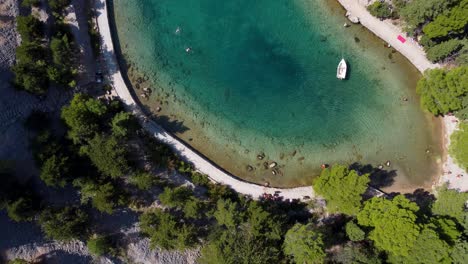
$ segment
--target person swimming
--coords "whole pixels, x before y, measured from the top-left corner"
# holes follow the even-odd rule
[[[175,31],[175,34],[178,35],[180,34],[181,30],[180,26],[179,28],[178,26]]]

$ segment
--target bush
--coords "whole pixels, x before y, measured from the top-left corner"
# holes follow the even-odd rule
[[[421,95],[421,106],[435,115],[445,114],[452,111],[460,110],[463,106],[462,102],[463,98],[468,92],[468,66],[463,66],[451,70],[443,69],[434,69],[426,71],[423,78],[419,80],[416,88],[417,93]]]
[[[365,239],[365,233],[357,224],[352,221],[351,221],[346,224],[346,233],[348,237],[351,241],[361,241]]]
[[[101,236],[95,235],[94,236],[90,238],[87,242],[87,246],[89,251],[93,254],[97,256],[100,256],[111,253],[113,250],[111,242],[109,238],[105,236]]]
[[[392,17],[392,14],[391,7],[388,3],[384,2],[376,1],[375,2],[367,7],[368,11],[374,16],[380,18],[388,18]]]
[[[183,207],[188,200],[193,196],[193,194],[192,190],[186,187],[182,186],[174,188],[170,188],[168,187],[164,188],[164,192],[158,196],[160,200],[164,205],[171,207]]]
[[[41,168],[40,178],[47,186],[56,187],[64,187],[66,183],[66,179],[69,175],[68,174],[69,172],[68,157],[64,157],[55,155],[50,156],[44,163]]]
[[[11,219],[16,222],[27,221],[31,221],[36,213],[36,208],[35,203],[31,197],[25,196],[27,197],[21,197],[16,200],[11,202],[7,204],[7,213],[10,219]]]
[[[459,126],[459,130],[455,131],[451,136],[451,143],[449,149],[450,154],[454,157],[455,161],[463,168],[468,171],[468,122],[462,122]]]
[[[196,240],[195,231],[193,227],[185,223],[179,217],[179,219],[170,214],[171,213],[164,212],[158,209],[152,211],[146,212],[140,216],[140,222],[141,232],[149,237],[151,241],[151,247],[154,248],[157,246],[163,249],[175,249],[180,250],[193,246]]]
[[[43,211],[40,215],[39,219],[39,223],[43,231],[48,238],[59,240],[69,240],[82,237],[86,234],[86,227],[88,219],[88,215],[84,212],[77,208],[71,207],[66,207],[62,208],[49,208]]]
[[[157,178],[157,176],[147,172],[141,171],[139,171],[131,176],[129,179],[130,183],[136,186],[138,189],[143,190],[148,190],[152,187],[161,183],[161,180]]]
[[[204,186],[206,187],[211,183],[207,175],[197,172],[193,172],[191,175],[191,179],[193,184],[200,186]]]
[[[31,15],[27,15],[29,16],[19,16],[15,19],[17,19],[17,28],[18,32],[21,36],[23,42],[30,42],[36,40],[42,36],[42,32],[43,28],[42,22],[33,16]]]
[[[463,42],[457,39],[453,39],[437,44],[427,49],[427,57],[430,61],[435,62],[441,61],[446,58],[455,53],[461,49],[463,45]]]

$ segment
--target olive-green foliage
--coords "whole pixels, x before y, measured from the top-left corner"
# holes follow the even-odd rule
[[[458,229],[457,222],[448,217],[432,217],[431,219],[432,227],[439,235],[443,240],[450,244],[452,244],[460,237],[461,233]]]
[[[188,200],[193,196],[193,193],[191,189],[187,187],[181,186],[173,188],[167,187],[165,187],[163,192],[159,196],[161,203],[167,206],[172,207],[183,207]]]
[[[197,172],[192,172],[191,175],[191,180],[193,184],[200,186],[209,186],[210,182],[210,181],[207,175]]]
[[[58,84],[72,87],[76,84],[73,80],[76,71],[72,67],[72,60],[73,56],[72,45],[69,40],[67,35],[65,33],[62,37],[58,36],[52,38],[50,45],[50,49],[52,57],[52,64],[47,67],[48,79]]]
[[[393,255],[408,256],[409,251],[413,246],[419,234],[420,227],[416,224],[416,213],[419,209],[417,205],[400,194],[391,200],[380,197],[375,197],[365,202],[362,210],[357,215],[358,223],[363,226],[367,226],[373,228],[368,237],[375,242],[375,246],[380,249],[388,252]]]
[[[214,216],[217,221],[218,225],[223,226],[227,228],[234,228],[238,226],[241,222],[244,216],[243,212],[241,212],[238,204],[230,200],[225,200],[221,199],[217,201],[217,207]]]
[[[451,263],[450,252],[451,250],[448,244],[439,238],[438,234],[430,227],[426,226],[421,231],[408,255],[404,256],[396,256],[390,255],[390,263],[414,264],[423,263],[431,264],[444,263],[448,264]]]
[[[130,169],[128,163],[126,156],[127,154],[125,149],[119,140],[113,136],[107,137],[103,135],[96,134],[93,139],[89,140],[88,145],[82,147],[80,151],[88,156],[92,162],[100,172],[107,176],[109,176],[113,178],[117,178],[125,175]]]
[[[126,202],[126,198],[124,194],[119,190],[110,182],[104,184],[95,182],[88,180],[83,179],[79,179],[74,181],[74,185],[80,188],[81,198],[81,202],[85,204],[91,200],[92,206],[98,210],[105,213],[112,214],[114,210],[118,206],[123,206]]]
[[[321,234],[314,230],[312,225],[310,224],[305,225],[301,224],[295,224],[292,228],[288,230],[285,236],[284,243],[284,253],[294,259],[295,263],[301,263],[308,264],[323,263],[326,255],[324,251],[324,245]]]
[[[346,229],[346,233],[348,237],[351,241],[361,241],[365,239],[365,232],[353,221],[351,221],[347,223],[345,229]]]
[[[334,262],[332,263],[349,264],[347,263],[366,264],[379,264],[383,262],[373,248],[369,246],[351,243],[347,243],[342,250],[337,252],[333,254],[332,258]]]
[[[31,197],[27,195],[23,196],[25,197],[19,197],[18,199],[14,200],[7,204],[7,213],[10,219],[17,222],[24,221],[31,221],[36,213],[37,211],[35,204],[35,203]]]
[[[196,261],[203,264],[217,264],[221,263],[240,264],[256,264],[279,263],[279,252],[277,248],[270,245],[267,241],[257,238],[252,234],[250,225],[241,225],[237,230],[229,230],[219,233],[216,239],[212,240],[202,248],[200,258]]]
[[[386,2],[375,1],[375,2],[367,7],[368,11],[374,16],[378,17],[379,18],[388,18],[392,16],[391,6]]]
[[[455,111],[461,109],[462,105],[462,99],[464,95],[468,94],[468,66],[461,66],[463,67],[458,67],[451,70],[443,69],[434,69],[426,71],[423,78],[420,79],[417,85],[417,91],[421,96],[421,103],[422,107],[428,110],[435,115],[445,114],[451,111]]]
[[[148,190],[152,187],[161,183],[161,180],[157,178],[157,176],[145,171],[139,171],[135,173],[129,178],[129,182],[137,187],[138,189],[143,190]]]
[[[29,16],[19,16],[16,18],[17,24],[17,28],[18,32],[21,36],[22,41],[25,42],[30,42],[39,38],[42,36],[42,28],[43,26],[41,21],[36,18],[32,15],[27,15]]]
[[[59,156],[53,155],[46,159],[41,168],[40,178],[43,180],[46,185],[53,187],[64,187],[66,183],[66,179],[69,172],[68,157]]]
[[[457,65],[462,66],[468,66],[468,44],[465,44],[463,48],[459,51],[459,54],[455,61]],[[468,117],[468,116],[466,117],[467,119]]]
[[[436,215],[453,217],[455,219],[460,223],[464,222],[464,217],[468,215],[465,209],[465,204],[468,199],[468,192],[459,192],[455,190],[449,189],[445,186],[444,186],[437,190],[437,198],[432,207],[432,212]]]
[[[101,131],[101,120],[107,112],[108,110],[105,104],[98,100],[91,98],[87,95],[78,93],[74,96],[69,105],[62,108],[61,116],[69,128],[68,134],[69,138],[73,140],[74,143],[81,143],[92,138],[97,133]]]
[[[455,113],[455,116],[461,120],[462,121],[468,120],[468,94],[462,98],[462,108]]]
[[[14,81],[15,86],[26,91],[37,94],[43,94],[47,91],[48,85],[48,81],[46,72],[45,49],[37,42],[25,42],[16,49],[16,64],[12,68],[13,73],[15,74]]]
[[[21,4],[24,7],[29,7],[34,6],[36,7],[40,5],[40,0],[23,0]]]
[[[111,122],[112,131],[113,135],[117,136],[118,137],[125,137],[129,135],[129,133],[136,130],[137,126],[136,120],[134,118],[129,112],[122,112],[124,111],[117,113],[113,118]]]
[[[62,208],[48,208],[41,212],[40,216],[38,221],[43,231],[47,237],[51,239],[62,240],[68,240],[75,239],[83,237],[86,233],[87,224],[88,220],[88,215],[80,209],[73,207],[66,207]]]
[[[185,219],[186,218],[199,219],[203,217],[203,212],[205,207],[203,202],[195,197],[191,197],[185,204],[183,210]]]
[[[456,163],[460,165],[463,168],[468,171],[468,122],[461,122],[459,125],[459,130],[457,130],[452,134],[450,138],[451,142],[449,148],[449,152],[453,157]]]
[[[25,260],[17,258],[18,259],[16,259],[9,261],[8,260],[8,264],[29,264],[29,262]]]
[[[369,175],[366,174],[359,176],[355,170],[349,170],[346,166],[336,165],[330,168],[324,169],[313,185],[314,189],[318,194],[323,196],[327,201],[327,209],[331,212],[341,212],[349,215],[353,215],[357,213],[361,206],[362,194],[366,191],[369,180]]]
[[[406,5],[402,9],[401,7],[400,13],[407,25],[409,31],[412,32],[413,31],[422,24],[428,21],[432,20],[447,10],[451,6],[461,1],[459,0],[413,0],[411,1],[407,1]]]
[[[151,248],[159,247],[165,249],[174,249],[181,250],[193,246],[196,241],[196,232],[192,226],[183,222],[179,217],[179,219],[167,212],[157,209],[146,212],[140,216],[140,222],[141,232],[149,237],[151,241]]]
[[[466,241],[459,240],[455,245],[451,253],[451,257],[454,264],[465,264],[468,257],[468,242]]]
[[[284,222],[282,218],[265,210],[260,202],[252,201],[247,201],[241,204],[226,200],[217,201],[217,208],[214,215],[218,225],[211,235],[210,241],[202,250],[202,255],[200,259],[200,263],[278,263],[280,258],[280,252],[277,250],[281,247],[282,239],[284,232]]]
[[[87,244],[88,250],[93,254],[97,256],[101,256],[109,253],[113,250],[112,245],[110,239],[106,236],[102,236],[96,235],[87,240]]]
[[[463,41],[456,39],[450,39],[450,40],[443,42],[439,44],[436,44],[431,47],[430,46],[427,50],[427,54],[426,54],[428,59],[433,62],[437,62],[441,61],[457,52],[458,51],[463,47]]]
[[[429,23],[423,28],[423,32],[430,38],[436,38],[445,37],[450,34],[459,34],[464,32],[466,27],[468,24],[468,0],[462,0],[459,5],[457,5],[451,9],[446,13],[440,15],[435,18],[435,20]]]

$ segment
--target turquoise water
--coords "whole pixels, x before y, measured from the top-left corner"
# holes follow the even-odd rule
[[[397,170],[399,183],[404,186],[425,184],[430,181],[438,154],[438,143],[435,124],[419,108],[414,90],[416,70],[403,61],[397,62],[398,56],[383,48],[357,26],[346,30],[340,9],[330,7],[330,1],[308,0],[244,0],[228,1],[206,0],[142,0],[138,1],[114,0],[114,9],[121,48],[131,66],[150,80],[144,84],[154,89],[150,99],[141,101],[150,107],[161,106],[163,110],[160,114],[167,118],[159,120],[167,127],[211,159],[236,175],[249,180],[286,186],[309,183],[322,163],[354,162],[377,165],[391,159],[393,170]],[[336,79],[336,67],[342,56],[349,62],[348,79],[343,81]],[[279,164],[278,175],[273,175],[263,164],[264,160],[275,161]],[[260,162],[256,157],[260,153],[266,153],[266,158]],[[402,101],[404,97],[410,98],[408,102]],[[249,171],[248,164],[255,170]]]

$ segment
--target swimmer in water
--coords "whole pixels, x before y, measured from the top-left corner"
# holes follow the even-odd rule
[[[179,28],[178,26],[175,31],[175,34],[180,34],[181,30],[180,26]]]
[[[191,48],[189,47],[188,47],[184,50],[188,53],[192,52],[191,51]]]

